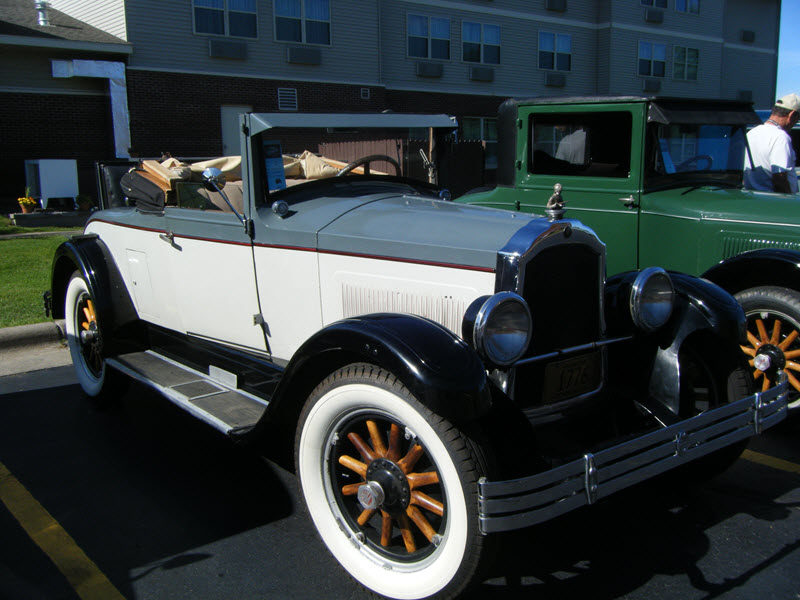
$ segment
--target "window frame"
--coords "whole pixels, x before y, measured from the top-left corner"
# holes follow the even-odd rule
[[[700,13],[700,0],[675,0],[675,4],[674,8],[675,12],[684,14],[699,15]],[[678,4],[682,2],[684,4],[684,8],[680,8]],[[696,7],[696,10],[692,10],[693,3]]]
[[[667,78],[667,44],[658,42],[654,42],[639,40],[637,44],[637,68],[636,70],[637,76],[644,77],[655,77],[661,79]],[[663,75],[654,74],[653,64],[656,62],[663,63]],[[650,58],[643,58],[642,53],[642,44],[648,44],[650,48]],[[645,74],[641,72],[642,60],[647,60],[650,64],[649,73]],[[663,61],[655,58],[655,54],[656,47],[663,48],[663,53],[664,57]]]
[[[695,82],[699,80],[699,60],[700,50],[697,48],[687,46],[673,45],[672,62],[672,79],[679,81]],[[696,54],[696,61],[693,63],[695,67],[695,78],[688,77],[690,63],[689,58],[689,51],[694,51]],[[680,77],[676,75],[676,66],[680,64],[683,66],[684,72],[684,76]],[[685,52],[685,57],[683,61],[678,61],[676,54],[682,48]]]
[[[538,43],[537,66],[539,70],[543,70],[549,72],[571,72],[572,58],[572,34],[558,33],[540,30],[538,33]],[[542,50],[542,34],[553,35],[553,45],[554,49],[552,51],[546,50]],[[542,53],[548,53],[553,55],[553,68],[542,67],[541,60]],[[559,38],[567,38],[569,41],[570,51],[567,53],[559,52]],[[569,67],[565,69],[558,68],[558,59],[559,55],[566,55],[569,60]]]
[[[465,141],[469,140],[474,141],[473,137],[466,137],[464,130],[466,123],[470,121],[478,121],[480,130],[480,140],[484,147],[484,170],[498,169],[497,152],[498,152],[497,121],[497,117],[474,116],[464,116],[460,118],[461,128],[461,140]],[[493,125],[494,137],[488,136],[490,122]],[[486,152],[489,145],[494,149],[492,153]]]
[[[502,46],[501,35],[501,26],[496,24],[462,20],[461,25],[461,43],[462,41],[461,61],[468,64],[497,65],[501,65],[501,50]],[[465,25],[476,25],[480,27],[480,42],[467,41],[465,34]],[[477,61],[465,59],[465,44],[479,45],[480,60]],[[498,40],[498,44],[490,44],[484,41],[486,37],[484,31],[485,27],[497,28]],[[488,45],[497,49],[497,62],[487,62],[485,49]]]
[[[452,58],[452,31],[450,19],[446,17],[441,17],[408,12],[406,15],[406,58],[421,60],[450,61]],[[426,22],[426,56],[419,56],[411,54],[410,49],[410,38],[415,38],[422,39],[422,36],[416,35],[412,36],[410,30],[410,20],[412,17],[423,18]],[[448,31],[448,38],[435,37],[433,33],[432,20],[439,20],[447,23]],[[447,40],[447,58],[433,57],[433,40],[440,41]]]
[[[300,6],[300,17],[286,17],[278,15],[277,0],[272,0],[273,34],[273,41],[277,43],[296,44],[323,47],[328,47],[332,46],[333,33],[330,0],[317,0],[315,1],[326,2],[328,20],[312,19],[307,18],[306,2],[315,0],[295,0]],[[300,40],[286,39],[280,39],[278,36],[278,19],[294,19],[300,22]],[[307,41],[307,25],[309,22],[318,23],[327,23],[327,32],[328,42],[323,42]]]
[[[217,8],[206,6],[198,6],[198,0],[192,0],[191,6],[192,12],[192,26],[194,35],[212,36],[222,38],[230,38],[246,40],[256,40],[259,38],[258,13],[258,0],[253,0],[253,11],[235,10],[229,8],[229,2],[232,0],[219,0],[222,4],[222,8]],[[220,12],[222,16],[223,33],[198,31],[197,13],[197,9]],[[230,33],[230,17],[231,13],[248,15],[252,15],[254,22],[255,35],[251,36],[234,34]]]

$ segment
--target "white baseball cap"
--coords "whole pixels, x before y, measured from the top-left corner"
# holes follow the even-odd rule
[[[793,111],[800,111],[800,96],[794,93],[785,95],[776,101],[775,105]]]

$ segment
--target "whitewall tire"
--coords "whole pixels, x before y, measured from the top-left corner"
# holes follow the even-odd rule
[[[307,507],[320,537],[341,565],[360,583],[383,596],[400,599],[457,597],[478,575],[485,553],[485,539],[478,530],[477,481],[480,474],[478,445],[457,428],[424,407],[390,374],[371,365],[357,364],[343,368],[323,381],[310,396],[301,415],[296,441],[297,468]]]

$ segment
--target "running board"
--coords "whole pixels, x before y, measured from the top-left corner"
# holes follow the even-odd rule
[[[267,403],[263,400],[236,388],[234,375],[223,371],[216,370],[217,379],[185,366],[152,351],[145,351],[120,355],[107,361],[110,366],[156,390],[168,399],[201,420],[228,435],[242,432],[254,426],[264,413]],[[226,379],[225,384],[218,379]]]

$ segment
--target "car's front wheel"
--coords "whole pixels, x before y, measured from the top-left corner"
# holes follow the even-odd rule
[[[97,401],[104,401],[122,392],[128,381],[122,374],[108,367],[103,355],[103,333],[99,327],[95,302],[91,295],[87,285],[80,272],[76,271],[72,276],[68,285],[65,300],[65,324],[67,340],[78,383],[86,394]]]
[[[785,288],[772,286],[753,288],[737,293],[735,297],[743,307],[747,320],[747,344],[741,347],[750,359],[751,371],[758,388],[764,391],[775,385],[778,371],[785,371],[790,384],[790,403],[800,405],[800,325],[800,292]],[[770,368],[763,372],[755,367],[754,360],[756,353],[762,353],[770,357]]]
[[[296,465],[308,510],[324,543],[345,569],[364,586],[389,598],[457,598],[479,573],[486,556],[486,540],[478,529],[477,481],[485,469],[481,447],[457,427],[428,410],[390,373],[368,364],[352,364],[337,371],[322,382],[309,397],[303,409],[296,438]]]

